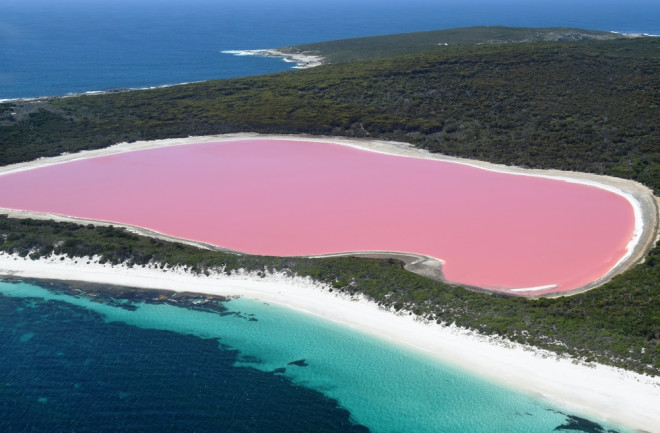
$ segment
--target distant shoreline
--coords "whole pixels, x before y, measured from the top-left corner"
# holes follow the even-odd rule
[[[295,69],[306,69],[318,66],[324,63],[325,58],[321,56],[301,53],[288,53],[275,49],[260,49],[256,50],[228,50],[220,51],[224,54],[230,54],[236,56],[256,56],[281,59],[286,62],[291,63],[296,63]]]
[[[203,80],[201,81],[194,81],[160,85],[147,87],[135,88],[122,88],[103,90],[92,90],[81,92],[52,96],[41,96],[18,98],[14,98],[0,99],[0,103],[22,102],[26,102],[62,98],[70,98],[88,95],[88,96],[118,93],[165,88],[205,82],[213,80]]]
[[[282,51],[283,48],[274,48],[272,49],[230,50],[222,50],[221,53],[237,56],[253,56],[268,57],[282,60],[289,63],[297,63],[291,69],[305,69],[319,66],[326,63],[325,56],[300,53],[294,53]],[[213,78],[202,80],[196,80],[186,81],[168,84],[156,84],[152,86],[142,87],[120,87],[103,90],[90,90],[54,95],[31,96],[8,98],[0,98],[0,103],[6,103],[26,101],[32,101],[56,98],[62,98],[102,94],[134,91],[155,89],[226,79],[243,77],[243,75],[233,77]],[[630,38],[653,37],[660,37],[660,34],[655,34],[633,31],[619,31],[611,30],[608,32]],[[250,76],[258,76],[264,74],[255,74]],[[366,38],[371,36],[363,36],[359,38]]]
[[[632,38],[643,37],[660,37],[660,34],[654,34],[635,32],[629,32],[611,31],[611,33],[613,33]]]
[[[291,69],[306,69],[318,66],[324,63],[325,57],[311,55],[286,53],[273,49],[264,49],[262,50],[228,50],[220,51],[224,54],[230,54],[236,56],[256,56],[280,59],[288,63],[297,63]],[[171,84],[164,84],[145,87],[127,88],[119,88],[104,90],[90,90],[82,92],[73,92],[69,94],[59,95],[10,98],[0,99],[0,103],[25,102],[44,100],[56,98],[68,98],[89,95],[98,95],[165,88],[225,79],[232,79],[230,78],[219,78],[199,81],[190,81]],[[258,73],[256,76],[263,75]]]
[[[213,78],[206,80],[181,82],[177,83],[157,85],[145,87],[139,87],[117,88],[105,90],[90,90],[82,92],[73,92],[69,94],[57,95],[51,95],[11,98],[0,99],[0,103],[27,102],[52,99],[57,98],[69,98],[73,97],[99,95],[117,93],[158,89],[206,82],[218,80],[232,79],[230,78]],[[316,56],[301,54],[289,54],[275,50],[267,49],[265,50],[226,50],[221,52],[224,54],[231,54],[237,56],[247,56],[251,55],[264,57],[277,58],[289,63],[297,63],[291,69],[305,69],[321,65],[325,59],[320,56]],[[245,76],[238,76],[232,78],[240,78]],[[265,75],[263,74],[256,74],[254,76]]]

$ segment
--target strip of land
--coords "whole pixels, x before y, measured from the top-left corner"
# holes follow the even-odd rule
[[[192,137],[185,139],[159,140],[117,144],[108,148],[65,155],[12,165],[0,168],[0,174],[4,174],[52,164],[136,150],[192,143],[260,138],[315,141],[336,143],[370,151],[408,157],[434,159],[475,166],[485,169],[519,175],[543,177],[590,185],[609,190],[626,198],[633,207],[635,214],[635,233],[628,245],[628,252],[611,270],[596,281],[569,293],[575,293],[590,289],[610,280],[615,275],[625,270],[642,259],[654,242],[656,237],[658,220],[656,201],[649,189],[635,182],[604,176],[554,170],[530,170],[444,156],[427,152],[403,143],[371,140],[350,140],[331,137],[283,136],[244,134]],[[387,257],[402,259],[409,270],[434,279],[442,280],[442,257],[434,258],[394,251],[358,251],[331,255],[351,255]],[[10,216],[55,219],[83,223],[98,222],[76,218],[12,210],[5,210]],[[510,292],[520,296],[534,297],[542,294],[547,297],[547,285]],[[141,234],[172,240],[177,240],[169,236],[139,227],[125,226]],[[187,243],[213,249],[222,249],[222,247],[184,240]],[[560,292],[562,296],[568,292]]]
[[[622,38],[642,37],[647,35],[630,35],[611,32],[563,27],[547,28],[534,28],[491,26],[477,26],[465,28],[457,28],[420,32],[376,36],[335,40],[277,48],[276,52],[294,55],[308,55],[323,56],[323,63],[337,63],[434,51],[460,46],[515,44],[552,41],[561,42],[595,40],[608,40]],[[270,50],[254,50],[258,51],[272,51]]]
[[[308,279],[272,274],[264,276],[240,272],[227,275],[219,270],[207,276],[187,272],[181,269],[163,270],[154,264],[143,267],[129,267],[122,265],[99,264],[94,258],[73,258],[52,256],[36,260],[0,253],[0,274],[17,278],[32,278],[69,281],[79,281],[131,287],[193,292],[230,297],[240,296],[281,305],[323,318],[426,354],[508,387],[516,389],[548,401],[563,410],[643,431],[657,431],[660,427],[660,414],[657,410],[660,399],[660,378],[646,376],[607,366],[582,363],[541,350],[453,327],[421,322],[408,313],[383,309],[361,297],[350,297],[332,291],[330,287]]]

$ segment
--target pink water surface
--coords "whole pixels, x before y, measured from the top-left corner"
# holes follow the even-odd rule
[[[543,178],[498,173],[460,164],[380,154],[334,144],[300,141],[256,139],[185,145],[124,153],[54,165],[0,176],[0,207],[37,211],[136,225],[177,237],[201,241],[249,253],[284,256],[357,251],[392,251],[417,253],[441,259],[445,278],[453,282],[498,290],[557,285],[554,289],[539,290],[533,294],[571,290],[595,281],[609,271],[625,253],[635,227],[632,205],[623,197],[599,188]]]

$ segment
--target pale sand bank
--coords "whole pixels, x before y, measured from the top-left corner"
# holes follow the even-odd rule
[[[635,230],[627,248],[627,252],[610,271],[593,283],[570,292],[550,293],[542,296],[562,296],[591,289],[608,281],[615,275],[624,271],[642,259],[655,242],[657,234],[658,210],[656,200],[649,189],[636,182],[605,176],[555,170],[532,170],[433,154],[404,143],[364,139],[349,139],[337,137],[324,137],[297,135],[265,135],[249,133],[239,133],[214,136],[205,136],[125,143],[118,144],[107,148],[41,159],[29,162],[0,167],[0,175],[63,162],[136,150],[205,142],[214,142],[247,139],[280,139],[325,142],[338,144],[375,152],[410,157],[438,160],[474,166],[484,169],[517,175],[542,177],[589,185],[608,190],[624,197],[631,205],[635,214]],[[442,258],[425,258],[415,253],[381,251],[379,252],[353,252],[327,255],[373,255],[397,257],[407,263],[407,269],[431,278],[442,279]],[[53,219],[82,222],[99,222],[48,214],[0,209],[11,216]],[[537,291],[547,290],[548,286],[512,290],[510,293],[528,297],[535,297]],[[142,228],[122,225],[140,234],[159,237],[169,240],[177,240],[169,236]],[[222,247],[184,240],[184,242],[211,249],[222,249]]]
[[[237,56],[257,56],[274,58],[278,58],[289,63],[296,63],[295,69],[306,69],[322,65],[325,59],[321,56],[301,53],[288,53],[274,49],[258,49],[256,50],[225,50],[221,52],[224,54],[229,54]]]
[[[406,314],[396,314],[362,298],[352,298],[328,291],[329,287],[308,279],[272,275],[262,278],[244,273],[230,276],[219,273],[208,276],[191,274],[180,270],[168,271],[152,268],[101,265],[94,260],[53,257],[46,259],[32,260],[0,253],[0,275],[17,277],[90,282],[135,287],[204,293],[225,296],[239,296],[281,305],[317,316],[384,339],[396,344],[421,352],[490,380],[546,400],[569,413],[581,414],[637,430],[651,432],[660,431],[660,377],[653,378],[606,366],[591,364],[587,365],[563,358],[558,358],[552,353],[499,339],[486,337],[458,328],[423,323]]]

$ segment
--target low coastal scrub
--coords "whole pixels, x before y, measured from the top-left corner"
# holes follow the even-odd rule
[[[0,105],[0,165],[106,146],[120,142],[250,131],[266,133],[299,133],[389,139],[408,142],[434,152],[512,165],[592,172],[637,180],[659,192],[660,188],[660,103],[659,73],[660,69],[660,37],[601,41],[557,42],[468,46],[452,46],[417,54],[321,66],[316,68],[257,77],[205,82],[157,89],[5,103]]]
[[[420,32],[387,35],[327,41],[279,48],[279,52],[296,53],[323,56],[325,63],[337,63],[376,58],[391,57],[401,55],[427,52],[431,50],[444,50],[448,47],[471,45],[521,43],[559,41],[609,40],[626,37],[612,32],[561,27],[553,28],[539,28],[488,26],[475,26],[477,27],[457,28]]]
[[[472,292],[459,287],[428,279],[404,270],[402,262],[391,259],[372,259],[349,257],[324,258],[320,259],[242,255],[213,251],[136,235],[123,229],[28,219],[15,219],[0,215],[0,251],[34,259],[53,254],[71,257],[99,257],[102,262],[135,266],[157,265],[163,269],[179,267],[201,275],[212,269],[222,269],[228,273],[237,271],[274,272],[311,277],[347,294],[362,294],[385,308],[410,312],[425,320],[473,329],[485,335],[496,335],[588,361],[595,361],[653,375],[660,375],[660,284],[660,247],[654,248],[645,261],[601,287],[582,294],[562,298],[533,300]]]
[[[660,76],[660,38],[451,46],[412,54],[331,65],[259,77],[204,82],[156,89],[0,103],[0,165],[134,141],[251,131],[265,133],[299,133],[398,140],[444,154],[532,168],[549,168],[606,174],[635,180],[660,192]],[[351,258],[281,258],[228,254],[142,237],[120,229],[0,217],[0,251],[35,259],[55,253],[72,257],[99,256],[102,261],[140,266],[156,263],[163,268],[179,266],[200,274],[211,268],[281,271],[314,278],[347,293],[362,293],[387,308],[411,312],[429,321],[451,323],[585,359],[658,375],[660,371],[660,247],[653,248],[644,262],[597,289],[567,298],[532,300],[472,292],[404,271],[400,261]]]

